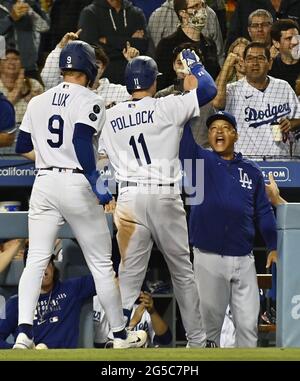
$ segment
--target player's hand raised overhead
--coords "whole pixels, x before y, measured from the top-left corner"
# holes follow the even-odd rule
[[[197,95],[199,106],[201,107],[209,102],[216,96],[217,90],[216,86],[213,79],[210,75],[205,69],[198,56],[194,50],[184,49],[180,54],[180,58],[182,62],[183,68],[182,72],[186,75],[184,79],[184,90],[189,91],[193,89],[197,89]]]
[[[192,69],[196,64],[200,64],[202,65],[199,57],[195,52],[194,50],[188,49],[184,49],[180,54],[180,58],[182,62],[184,68],[182,72],[185,74],[192,74],[191,68]]]

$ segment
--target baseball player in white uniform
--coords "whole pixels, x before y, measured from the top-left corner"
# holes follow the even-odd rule
[[[269,50],[265,48],[263,44],[255,42],[247,46],[245,50],[244,57],[246,73],[246,77],[236,82],[227,85],[226,94],[226,111],[234,115],[237,121],[239,128],[239,137],[235,149],[242,152],[244,156],[282,156],[299,155],[300,151],[300,145],[298,141],[294,141],[295,135],[290,131],[300,127],[300,103],[295,93],[291,87],[287,82],[267,75],[271,63]],[[279,137],[274,134],[272,125],[279,124],[283,125],[291,124],[289,128],[285,127],[281,129],[289,132],[289,138],[285,139],[280,133]],[[289,143],[293,143],[292,150]]]
[[[181,179],[181,169],[178,157],[180,130],[189,119],[199,115],[199,107],[209,102],[216,95],[216,87],[211,77],[205,70],[192,50],[184,50],[182,54],[185,67],[191,75],[185,77],[185,89],[191,91],[182,95],[172,95],[157,99],[151,98],[156,92],[157,64],[152,58],[145,56],[136,57],[126,65],[125,80],[128,92],[132,94],[132,100],[118,104],[107,111],[107,119],[101,134],[108,156],[116,172],[116,178],[119,183],[119,195],[115,215],[115,221],[118,229],[117,238],[122,259],[119,270],[119,280],[124,313],[129,320],[132,307],[140,292],[154,240],[163,255],[169,268],[176,298],[179,306],[188,341],[188,347],[204,347],[206,343],[206,336],[202,326],[199,305],[199,300],[190,258],[186,218],[178,183]]]
[[[109,203],[112,197],[101,181],[96,168],[92,142],[93,136],[99,133],[105,120],[105,109],[103,100],[86,87],[93,84],[97,74],[97,68],[94,49],[87,43],[80,41],[75,41],[68,44],[61,52],[59,64],[64,76],[64,82],[31,100],[21,125],[16,151],[35,160],[36,166],[39,170],[34,185],[30,201],[29,216],[29,253],[26,267],[22,275],[19,286],[19,333],[14,348],[33,348],[32,325],[35,307],[38,299],[42,277],[50,258],[59,228],[65,221],[69,223],[80,245],[94,278],[98,297],[105,310],[114,334],[114,348],[140,347],[146,342],[147,334],[143,331],[126,333],[125,322],[122,310],[120,294],[115,278],[111,260],[111,240],[102,205]]]

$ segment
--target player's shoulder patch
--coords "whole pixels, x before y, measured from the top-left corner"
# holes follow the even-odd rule
[[[97,104],[96,103],[93,107],[93,111],[95,114],[99,114],[101,109],[100,110],[100,106]]]
[[[97,120],[97,115],[93,113],[90,113],[89,115],[89,119],[94,122]]]

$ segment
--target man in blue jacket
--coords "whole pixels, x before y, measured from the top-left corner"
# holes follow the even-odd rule
[[[196,280],[200,296],[200,307],[208,339],[220,344],[220,334],[227,306],[229,304],[236,327],[236,347],[255,347],[257,343],[257,322],[259,311],[259,296],[254,258],[252,253],[255,233],[255,225],[257,225],[264,239],[269,252],[267,267],[276,261],[277,255],[276,249],[277,239],[275,219],[271,206],[266,195],[263,177],[259,168],[255,163],[243,158],[242,153],[234,153],[234,145],[238,138],[236,121],[234,116],[224,111],[220,111],[207,119],[208,137],[212,151],[204,149],[195,143],[190,126],[186,124],[180,146],[180,160],[191,159],[193,164],[191,172],[188,176],[188,182],[196,180],[196,160],[204,160],[204,192],[203,202],[191,206],[189,233],[194,252],[194,268]]]
[[[35,311],[33,326],[34,341],[37,349],[42,348],[77,348],[79,333],[79,327],[81,307],[87,298],[94,296],[96,292],[93,277],[89,275],[77,278],[73,278],[63,281],[59,281],[59,271],[55,266],[53,261],[55,257],[53,254],[45,272],[42,282],[41,291]],[[16,340],[18,333],[18,295],[13,295],[6,303],[5,319],[0,319],[0,349],[10,349],[14,344],[10,344],[5,340],[12,334]]]

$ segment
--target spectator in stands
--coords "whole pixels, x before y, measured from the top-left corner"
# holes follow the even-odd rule
[[[14,106],[16,114],[16,123],[20,124],[29,102],[33,97],[42,93],[43,89],[42,85],[35,79],[27,77],[24,69],[22,66],[20,53],[14,49],[7,49],[5,58],[0,61],[0,90]]]
[[[196,161],[200,159],[204,161],[204,173],[201,177],[201,184],[204,184],[204,198],[199,202],[191,206],[189,226],[189,235],[193,247],[195,277],[200,297],[200,309],[203,316],[207,338],[214,341],[220,346],[220,336],[226,310],[229,303],[236,329],[236,347],[255,347],[257,343],[257,322],[259,311],[259,295],[254,257],[252,252],[256,224],[259,228],[269,251],[267,262],[267,268],[277,259],[277,234],[274,214],[266,195],[263,176],[260,169],[255,163],[243,158],[242,154],[235,152],[235,143],[238,139],[237,124],[233,114],[221,111],[208,118],[207,123],[209,141],[212,151],[204,149],[195,143],[189,124],[185,126],[180,145],[180,157],[183,163],[187,159],[194,162],[193,171],[186,171],[188,178],[188,183],[197,185]]]
[[[151,38],[155,48],[156,48],[161,39],[175,33],[180,24],[177,14],[174,9],[174,0],[166,0],[161,7],[157,9],[151,14],[148,25]],[[217,54],[218,60],[220,67],[224,61],[224,49],[223,38],[218,19],[213,9],[206,5],[207,21],[200,32],[206,37],[209,38],[215,42],[217,50]],[[178,41],[178,44],[183,42],[185,41]],[[175,47],[176,45],[172,46]]]
[[[94,0],[92,4],[84,8],[80,15],[79,26],[82,30],[81,39],[93,45],[101,45],[110,60],[110,64],[106,69],[104,75],[112,82],[118,84],[124,84],[124,73],[127,61],[123,54],[123,50],[126,46],[128,41],[132,47],[138,49],[142,55],[147,51],[148,45],[147,29],[146,20],[142,10],[134,6],[127,0]]]
[[[225,86],[225,89],[218,91],[218,95],[223,93],[225,97],[219,97],[217,104],[214,99],[214,105],[219,109],[225,109],[237,118],[239,127],[239,140],[236,145],[236,149],[242,151],[244,155],[251,156],[274,156],[283,155],[287,157],[299,154],[299,143],[295,138],[295,133],[300,127],[300,104],[295,93],[286,81],[267,76],[271,65],[270,50],[265,45],[259,42],[252,42],[244,50],[245,77],[237,81],[226,86],[225,82],[219,81],[218,86]],[[272,127],[272,124],[279,124],[279,133],[275,132],[278,127]]]
[[[265,44],[270,50],[271,58],[274,58],[278,53],[277,49],[271,44],[271,37],[270,33],[272,24],[273,22],[273,18],[270,12],[266,10],[262,9],[257,9],[250,14],[248,18],[248,31],[251,41],[256,42],[261,42]]]
[[[110,83],[108,79],[103,77],[102,76],[106,68],[109,64],[109,59],[103,49],[98,45],[95,50],[98,68],[98,75],[94,83],[93,88],[105,101],[106,106],[110,105],[113,103],[118,103],[130,99],[131,97],[125,86],[117,84]],[[45,85],[46,89],[48,89],[55,86],[61,82],[62,78],[59,67],[59,56],[62,49],[68,42],[78,38],[81,30],[79,30],[75,33],[71,32],[65,34],[65,35],[53,51],[48,56],[41,74],[41,76]],[[123,50],[123,54],[127,61],[140,54],[138,50],[130,46],[129,42],[127,42],[127,47]]]
[[[60,281],[59,278],[59,270],[55,267],[54,260],[55,256],[52,256],[44,274],[41,287],[41,293],[36,307],[33,328],[34,338],[38,348],[43,345],[47,348],[76,348],[79,335],[79,324],[81,307],[86,299],[95,296],[96,292],[92,275]],[[13,345],[5,341],[12,333],[15,339],[18,334],[18,295],[10,297],[6,304],[6,319],[0,319],[0,349],[10,349]]]
[[[241,37],[235,41],[231,44],[228,50],[228,54],[216,81],[218,92],[212,103],[217,109],[221,98],[222,101],[226,95],[226,84],[234,82],[241,79],[245,76],[245,68],[244,63],[243,56],[246,46],[251,42],[246,39]]]
[[[6,269],[9,265],[13,259],[18,259],[15,257],[19,257],[22,255],[23,251],[26,241],[25,239],[14,239],[12,240],[8,240],[1,243],[0,244],[0,273]]]
[[[176,74],[176,79],[175,77],[174,84],[166,88],[159,91],[155,94],[155,98],[163,97],[172,94],[180,94],[184,92],[183,83],[184,79],[187,74],[184,70],[182,62],[180,58],[180,53],[185,49],[189,49],[194,50],[200,59],[202,59],[201,52],[195,44],[191,43],[183,43],[173,49],[172,56],[173,69]],[[191,123],[192,129],[196,142],[204,147],[208,147],[208,141],[206,124],[205,123],[207,118],[214,113],[214,110],[211,103],[209,103],[201,107],[200,116],[192,118]]]
[[[0,93],[0,148],[3,147],[7,147],[11,146],[14,142],[15,136],[15,111],[13,106],[1,92]]]
[[[28,0],[25,2],[17,0],[0,0],[0,34],[6,36],[7,47],[17,49],[20,53],[22,65],[24,67],[26,76],[37,79],[39,79],[39,75],[37,67],[39,40],[39,33],[46,32],[49,28],[49,21],[45,13],[40,9],[39,1],[35,0]]]
[[[141,329],[146,331],[148,335],[148,341],[147,346],[156,347],[164,345],[170,345],[172,340],[172,334],[168,325],[156,310],[152,296],[148,291],[141,291],[138,303],[134,305],[128,329],[133,330],[139,330]],[[98,300],[98,298],[94,297],[94,346],[98,348],[107,348],[112,346],[113,337],[103,309]]]
[[[296,90],[296,81],[300,73],[300,58],[296,59],[293,57],[292,52],[294,47],[299,44],[297,37],[300,33],[300,29],[298,23],[293,20],[287,19],[282,19],[275,22],[272,26],[271,31],[271,35],[272,41],[275,47],[280,53],[273,59],[273,63],[269,75],[287,81],[294,90]]]
[[[250,14],[254,11],[258,9],[264,9],[270,12],[272,16],[273,20],[285,18],[289,18],[299,22],[300,18],[300,2],[293,0],[239,0],[235,10],[230,21],[230,26],[226,46],[226,50],[228,49],[229,45],[239,37],[244,37],[249,39],[248,28],[248,18]]]
[[[215,80],[220,70],[220,67],[218,63],[216,46],[214,41],[204,36],[201,31],[207,22],[207,12],[205,2],[202,0],[174,0],[174,9],[180,21],[180,25],[176,32],[167,37],[161,39],[156,50],[156,60],[159,70],[163,75],[159,76],[157,81],[159,90],[172,84],[176,76],[172,68],[172,52],[174,48],[182,43],[187,42],[192,43],[200,48],[203,63],[206,69]]]
[[[180,24],[179,19],[174,9],[174,0],[166,0],[161,7],[155,10],[150,17],[149,22],[149,28],[151,39],[153,43],[155,48],[156,48],[160,40],[174,33],[177,29]],[[217,50],[218,59],[220,66],[224,63],[224,50],[223,37],[220,25],[219,24],[218,18],[214,10],[209,6],[208,7],[205,0],[204,3],[206,6],[207,17],[207,21],[202,30],[202,34],[207,37],[215,41]]]
[[[248,18],[248,31],[251,41],[260,42],[265,43],[270,49],[271,45],[271,38],[270,33],[273,20],[271,13],[266,10],[262,9],[257,9],[250,14]]]

